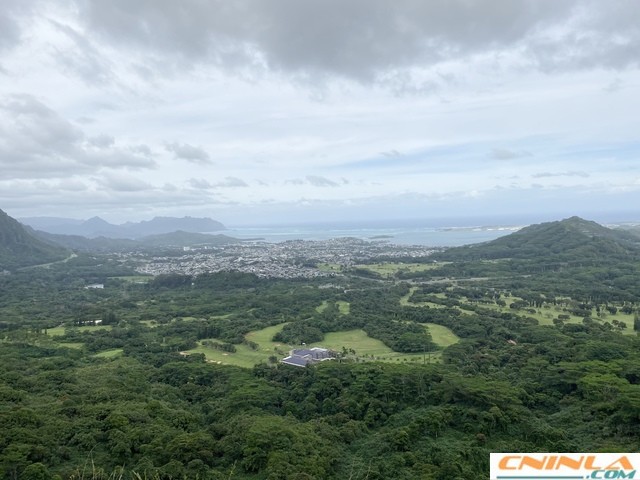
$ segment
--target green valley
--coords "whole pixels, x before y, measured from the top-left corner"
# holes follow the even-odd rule
[[[640,429],[640,300],[637,296],[640,256],[632,238],[572,218],[565,222],[522,230],[517,238],[419,256],[415,249],[405,263],[403,248],[348,241],[272,247],[293,260],[284,266],[254,267],[268,247],[230,244],[219,252],[181,251],[158,260],[155,254],[84,253],[46,268],[16,269],[0,277],[0,426],[0,473],[2,478],[181,479],[387,479],[487,478],[489,451],[635,451]],[[239,247],[256,272],[233,270],[188,274],[191,258],[211,267],[231,258]],[[316,347],[330,350],[333,359],[300,367],[280,363],[293,349],[309,351]],[[176,271],[139,275],[158,266],[174,265]],[[588,256],[591,242],[604,245],[600,256]],[[557,241],[549,255],[540,254],[546,241]],[[339,268],[327,268],[332,257],[345,263]]]

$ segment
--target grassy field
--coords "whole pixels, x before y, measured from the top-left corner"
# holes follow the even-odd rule
[[[411,287],[410,292],[404,296],[400,299],[400,303],[402,306],[419,307],[427,306],[431,308],[446,308],[446,306],[437,303],[431,302],[419,302],[415,303],[409,301],[411,297],[418,288],[419,287]],[[437,298],[443,298],[442,296]]]
[[[80,342],[61,342],[57,344],[63,347],[75,349],[82,349],[84,346],[84,344]]]
[[[112,349],[101,352],[98,353],[94,355],[94,357],[103,358],[112,358],[121,355],[123,352],[123,350],[119,348],[115,349]]]
[[[569,315],[569,319],[565,320],[564,323],[573,323],[578,324],[582,323],[583,318],[564,311],[560,308],[550,304],[546,304],[541,307],[530,309],[534,311],[528,311],[528,309],[511,309],[509,305],[514,302],[521,301],[521,298],[512,296],[503,296],[502,299],[507,304],[504,306],[500,306],[494,303],[480,304],[480,306],[498,311],[504,313],[516,313],[520,315],[536,319],[540,325],[554,325],[553,320],[561,314]],[[601,317],[597,316],[595,309],[592,309],[592,317],[595,321],[611,323],[614,319],[622,322],[627,326],[623,333],[630,335],[635,334],[633,329],[634,321],[634,315],[621,313],[611,314],[608,313]],[[409,301],[411,297],[419,287],[412,287],[408,293],[400,299],[401,306],[440,308],[445,308],[445,306],[432,302],[422,302],[414,303]],[[465,304],[470,307],[477,304],[467,299],[461,299],[462,304],[459,308],[463,311],[471,309],[469,308],[465,309]],[[447,298],[442,294],[437,294],[436,297],[441,298]],[[435,342],[435,337],[434,332],[431,332]]]
[[[459,342],[460,338],[448,328],[441,325],[431,323],[427,323],[426,325],[432,337],[433,342],[442,347],[446,347],[454,344]]]
[[[98,325],[96,326],[90,326],[70,327],[60,326],[52,328],[47,329],[47,334],[50,336],[61,336],[65,335],[65,330],[69,328],[73,328],[81,332],[88,331],[107,330],[111,330],[112,327],[109,325]]]
[[[324,300],[323,303],[314,309],[319,313],[321,313],[329,306],[329,302],[328,300]]]
[[[561,307],[550,304],[546,304],[541,307],[533,308],[534,312],[530,312],[525,309],[519,309],[515,310],[508,307],[511,303],[522,300],[518,297],[509,296],[505,296],[501,298],[506,302],[506,306],[502,307],[496,304],[487,304],[482,306],[502,312],[507,312],[514,313],[537,319],[540,325],[554,325],[553,320],[561,314],[569,315],[569,319],[563,321],[569,323],[579,324],[583,322],[583,317],[574,315],[564,311]],[[625,334],[636,334],[633,330],[634,314],[626,314],[619,312],[612,314],[606,313],[603,317],[598,317],[595,309],[593,309],[591,317],[594,321],[605,322],[610,322],[617,320],[625,323],[628,327],[622,332]]]
[[[339,273],[343,270],[342,269],[341,265],[337,264],[329,263],[319,263],[317,266],[318,269],[322,271],[327,272]]]
[[[346,315],[350,314],[350,303],[345,301],[337,301],[337,305],[340,313]]]
[[[280,324],[255,331],[250,332],[244,336],[248,340],[257,343],[260,347],[259,351],[269,352],[269,354],[273,354],[275,348],[286,349],[287,351],[289,347],[278,342],[273,342],[272,339],[275,334],[281,331],[288,322]]]
[[[147,283],[155,277],[148,275],[133,275],[131,276],[122,276],[108,277],[111,278],[121,280],[131,283]]]
[[[205,355],[207,361],[225,365],[233,365],[246,368],[251,368],[255,365],[265,361],[269,357],[257,351],[254,351],[245,345],[236,345],[236,352],[225,352],[201,345],[184,353],[189,354],[194,354],[199,353]]]
[[[426,264],[418,263],[400,263],[382,262],[382,263],[354,265],[354,268],[360,268],[369,270],[385,278],[391,277],[402,271],[403,272],[414,272],[432,270],[440,268],[445,263],[430,263]]]
[[[392,350],[379,340],[371,338],[362,330],[350,330],[348,331],[327,333],[324,340],[310,345],[312,347],[317,346],[331,349],[342,353],[343,347],[355,350],[357,359],[363,361],[406,362],[422,362],[427,361],[436,362],[440,361],[441,352],[434,352],[426,354],[420,353],[409,354],[397,352]]]
[[[561,314],[569,315],[569,319],[563,321],[569,323],[579,324],[583,322],[583,317],[577,316],[563,310],[561,307],[550,304],[546,304],[541,307],[531,309],[532,311],[528,311],[529,309],[511,309],[509,305],[514,302],[523,300],[521,298],[512,296],[502,296],[507,306],[500,306],[494,303],[482,304],[480,306],[505,313],[516,313],[520,315],[536,319],[540,325],[554,325],[553,320]],[[595,309],[593,309],[591,317],[594,321],[611,323],[614,319],[622,322],[628,327],[622,332],[625,334],[635,334],[633,329],[634,321],[634,314],[626,314],[619,312],[612,314],[606,313],[603,317],[598,317]],[[411,296],[418,287],[412,287],[410,293],[404,296],[400,301],[402,305],[419,306],[428,306],[432,308],[444,308],[443,306],[430,302],[414,303],[408,302]],[[458,308],[465,309],[465,303],[470,306],[476,303],[462,299],[463,305]]]
[[[246,368],[252,368],[253,366],[262,362],[267,362],[270,356],[275,355],[280,359],[286,356],[277,353],[276,348],[287,355],[291,347],[271,340],[275,334],[281,330],[286,323],[283,323],[278,325],[255,331],[250,332],[244,337],[248,340],[258,344],[258,349],[254,350],[243,344],[235,345],[237,352],[226,352],[207,347],[200,344],[194,349],[188,350],[185,354],[200,353],[204,354],[207,360],[211,362],[228,365],[234,365]],[[216,339],[210,339],[208,340],[220,341]]]
[[[145,320],[140,320],[140,323],[145,325],[150,328],[154,328],[160,325],[156,320],[149,319]],[[171,323],[179,321],[189,322],[199,320],[198,318],[194,317],[179,317],[171,319]],[[231,315],[229,313],[228,315],[216,316],[211,316],[212,319],[219,318],[225,318]]]
[[[350,312],[350,303],[345,301],[337,301],[336,304],[340,313],[347,316]],[[328,300],[324,300],[321,305],[315,308],[318,313],[322,313],[328,307],[330,303]]]
[[[200,353],[205,355],[207,361],[223,364],[250,368],[259,363],[268,361],[269,356],[274,355],[280,359],[286,356],[277,352],[280,351],[287,355],[292,346],[272,341],[273,336],[283,328],[285,323],[248,333],[244,338],[258,344],[258,348],[254,350],[243,344],[235,345],[236,352],[225,352],[201,345],[184,353],[187,354]],[[331,349],[340,352],[345,348],[355,350],[358,359],[364,361],[377,360],[391,362],[408,362],[439,361],[441,352],[434,352],[426,355],[422,353],[408,354],[395,352],[379,340],[371,338],[362,330],[350,330],[350,331],[326,333],[324,341],[309,345],[309,347],[317,346]],[[432,335],[434,342],[443,347],[456,343],[460,339],[448,329],[439,325],[429,324],[427,326]],[[215,339],[208,340],[220,341]]]

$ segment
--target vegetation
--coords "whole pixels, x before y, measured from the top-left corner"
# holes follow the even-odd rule
[[[556,236],[557,224],[519,233],[518,243],[541,249],[545,235],[566,245],[548,255],[530,255],[507,240],[471,249],[451,249],[436,266],[426,257],[424,269],[396,264],[385,273],[369,280],[356,271],[326,280],[270,280],[232,271],[199,276],[162,275],[142,284],[130,262],[116,255],[80,254],[67,262],[0,275],[0,426],[0,477],[6,479],[122,478],[173,479],[468,479],[487,478],[490,451],[635,451],[640,440],[640,338],[638,261],[632,241],[586,230],[610,247],[596,257],[586,257],[591,239]],[[301,343],[333,349],[338,358],[303,369],[280,364],[279,360]],[[90,283],[103,283],[105,289],[85,289]],[[582,235],[587,227],[580,223],[576,235]]]
[[[0,274],[6,271],[13,270],[19,267],[41,264],[47,264],[53,262],[62,260],[68,256],[70,252],[58,246],[41,241],[33,236],[18,222],[14,219],[8,216],[4,211],[0,210]]]

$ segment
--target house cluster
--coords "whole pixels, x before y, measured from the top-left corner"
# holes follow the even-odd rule
[[[295,349],[290,352],[290,355],[281,360],[281,363],[299,367],[305,367],[308,365],[334,359],[335,357],[334,352],[324,348],[318,347],[314,347],[309,349]]]
[[[191,247],[179,256],[170,255],[143,257],[137,271],[141,273],[154,275],[176,273],[192,275],[221,271],[237,271],[255,274],[260,277],[283,278],[306,278],[329,277],[335,275],[335,271],[324,271],[315,267],[319,264],[328,264],[340,267],[348,267],[380,257],[391,258],[415,258],[432,254],[434,249],[421,246],[412,246],[396,245],[379,242],[369,242],[352,238],[339,238],[320,241],[293,240],[277,243],[253,242],[225,245],[209,249]]]

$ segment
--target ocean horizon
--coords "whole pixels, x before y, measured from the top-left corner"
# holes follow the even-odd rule
[[[324,240],[349,237],[369,241],[378,241],[401,245],[416,245],[436,247],[452,247],[487,242],[515,232],[529,225],[562,219],[569,215],[559,218],[547,218],[532,216],[523,216],[472,218],[463,218],[419,220],[400,219],[368,221],[343,221],[301,224],[246,226],[229,226],[223,234],[244,240],[259,240],[272,243],[276,243],[293,240]],[[612,227],[639,223],[624,217],[611,215],[604,218],[596,218],[595,221],[605,226]]]
[[[490,241],[519,230],[526,225],[503,225],[443,226],[439,227],[429,226],[357,226],[351,227],[335,225],[304,225],[300,226],[242,227],[231,227],[224,231],[225,235],[244,240],[253,240],[277,243],[293,240],[327,240],[337,238],[355,238],[367,241],[376,241],[402,245],[416,245],[438,247],[450,247]]]

